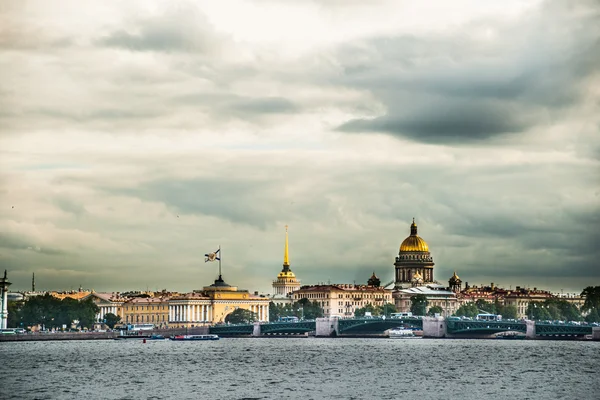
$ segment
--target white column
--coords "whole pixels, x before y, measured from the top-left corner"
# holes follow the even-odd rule
[[[265,321],[268,322],[270,321],[269,310],[269,306],[266,306],[266,317]]]

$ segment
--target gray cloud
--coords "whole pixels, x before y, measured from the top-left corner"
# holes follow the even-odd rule
[[[503,25],[487,21],[450,36],[427,38],[406,37],[377,39],[340,49],[336,55],[344,72],[338,82],[372,92],[383,104],[387,111],[381,116],[353,119],[341,125],[339,129],[346,132],[381,132],[426,143],[465,143],[484,140],[510,133],[523,133],[532,127],[551,123],[567,108],[581,106],[588,92],[587,86],[591,79],[597,79],[600,60],[600,42],[595,28],[600,9],[590,4],[583,13],[578,7],[570,7],[563,2],[550,2],[541,9],[523,16],[519,21]],[[479,38],[487,30],[493,32],[493,38],[488,40]]]

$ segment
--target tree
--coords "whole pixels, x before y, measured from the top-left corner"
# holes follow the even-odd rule
[[[479,310],[476,304],[472,302],[470,302],[459,307],[455,314],[457,316],[463,316],[471,318],[475,318],[479,312]]]
[[[323,317],[323,310],[316,301],[311,302],[306,298],[302,298],[292,306],[295,313],[294,315],[300,318],[307,319],[314,319],[318,318]]]
[[[366,313],[367,312],[371,313],[372,316],[376,316],[380,315],[380,311],[377,307],[370,303],[361,308],[355,309],[354,314],[355,317],[364,317]]]
[[[582,291],[581,296],[585,298],[584,303],[582,307],[582,311],[587,312],[591,312],[593,309],[600,310],[600,286],[589,286]]]
[[[428,303],[426,296],[422,294],[418,294],[418,295],[413,296],[410,298],[411,302],[411,311],[413,315],[425,316],[426,312]]]
[[[238,308],[226,316],[225,321],[227,323],[235,324],[246,323],[251,323],[257,320],[257,315],[253,312],[242,308]]]
[[[24,304],[22,301],[8,301],[7,308],[8,313],[7,322],[7,327],[12,328],[18,328],[22,326],[21,310]]]
[[[552,315],[551,315],[549,310],[544,303],[540,302],[530,302],[527,309],[526,314],[529,319],[536,320],[548,320],[552,319]]]
[[[427,314],[429,316],[435,316],[435,314],[443,314],[443,310],[442,307],[438,306],[434,306],[430,308]]]
[[[96,319],[96,315],[100,310],[91,297],[79,302],[79,305],[76,309],[76,315],[79,322],[79,326],[83,328],[84,327],[93,328]]]
[[[503,319],[517,319],[517,315],[518,311],[516,306],[512,305],[502,306],[501,314],[499,315],[502,315]]]
[[[589,323],[598,322],[600,322],[600,315],[597,309],[596,308],[592,308],[592,311],[585,317],[585,321]]]
[[[479,310],[489,313],[494,314],[497,312],[496,307],[494,303],[490,303],[486,301],[483,299],[480,299],[476,300],[475,304]]]
[[[380,314],[387,316],[388,316],[393,313],[396,313],[397,311],[395,304],[391,303],[387,303],[382,306],[380,306],[381,308],[381,312]]]
[[[110,329],[114,329],[114,326],[121,321],[121,318],[118,316],[112,313],[106,313],[104,317],[105,322],[104,322]]]

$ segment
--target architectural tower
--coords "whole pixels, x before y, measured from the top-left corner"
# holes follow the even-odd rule
[[[400,246],[398,255],[395,259],[395,288],[400,289],[414,286],[418,286],[434,282],[433,269],[434,263],[427,244],[417,233],[417,226],[413,217],[413,221],[410,227],[410,236],[405,239]]]
[[[457,276],[456,271],[454,271],[453,275],[449,280],[449,286],[450,290],[456,293],[457,293],[461,292],[462,288],[462,283],[461,279]]]
[[[288,228],[286,224],[285,242],[284,253],[283,267],[282,271],[278,274],[277,279],[272,283],[273,289],[273,294],[278,295],[287,296],[292,292],[300,288],[300,281],[298,281],[294,273],[290,270],[289,255]]]
[[[8,302],[7,296],[8,292],[8,288],[11,284],[7,279],[7,272],[5,269],[4,273],[4,277],[0,279],[0,297],[1,301],[0,316],[0,329],[4,329],[7,328],[7,322],[8,312],[7,308]]]
[[[32,273],[32,292],[35,292],[35,273]]]

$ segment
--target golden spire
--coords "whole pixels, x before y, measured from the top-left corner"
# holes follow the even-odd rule
[[[289,254],[288,235],[288,225],[285,226],[286,230],[285,243],[284,256],[284,260],[283,265],[285,266],[289,266]]]

